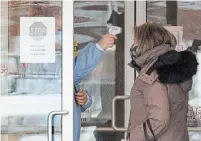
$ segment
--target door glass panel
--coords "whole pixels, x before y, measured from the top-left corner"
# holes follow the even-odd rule
[[[92,95],[92,103],[91,107],[82,114],[82,120],[81,141],[120,141],[120,139],[123,139],[123,133],[111,131],[101,131],[97,129],[103,128],[101,127],[112,129],[111,123],[112,117],[112,100],[115,96],[120,95],[124,95],[124,32],[118,36],[118,40],[116,42],[116,47],[114,47],[105,51],[104,56],[102,60],[92,72],[84,79],[80,85],[80,87],[84,89],[89,91]],[[84,2],[78,1],[80,2],[74,2],[74,39],[78,44],[78,50],[84,48],[85,45],[90,42],[97,42],[102,36],[108,32],[109,23],[124,28],[124,2],[108,1],[97,2],[93,1]],[[116,125],[119,127],[124,127],[124,101],[118,101],[116,105]],[[108,19],[110,21],[107,23]]]
[[[62,1],[13,1],[8,2],[4,1],[1,1],[1,17],[4,24],[1,24],[1,68],[0,81],[1,89],[0,93],[1,129],[1,141],[47,141],[47,122],[48,114],[52,111],[61,110],[61,33]],[[54,119],[54,126],[53,127],[55,135],[55,141],[61,141],[61,117],[57,115]],[[38,62],[34,62],[34,56],[40,57]],[[53,60],[48,63],[48,56]],[[51,42],[49,38],[55,41],[51,44],[47,44]],[[43,55],[47,55],[46,58],[41,57]],[[26,20],[22,20],[23,16]],[[52,51],[48,49],[52,47]],[[26,53],[22,51],[26,49]],[[34,17],[40,17],[37,19]]]
[[[200,21],[201,17],[201,2],[199,1],[154,1],[156,2],[151,1],[147,1],[147,21],[150,22],[155,22],[160,23],[163,25],[168,25],[166,24],[172,25],[183,26],[183,48],[193,50],[196,54],[198,62],[201,63],[201,51],[199,50],[199,46],[201,46],[201,25]],[[201,115],[200,111],[201,107],[201,98],[200,81],[201,81],[200,77],[201,73],[200,69],[201,69],[199,64],[197,73],[193,78],[193,85],[192,89],[189,94],[189,104],[188,123],[189,129],[189,133],[191,141],[196,141],[200,140],[201,136],[201,129],[200,131],[201,123]]]

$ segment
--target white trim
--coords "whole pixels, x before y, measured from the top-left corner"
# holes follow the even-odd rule
[[[175,36],[177,40],[177,44],[175,50],[179,51],[183,51],[184,50],[183,45],[183,26],[164,26],[165,28]]]
[[[68,115],[63,115],[62,126],[62,140],[65,141],[73,141],[73,1],[63,1],[63,16],[62,14],[63,20],[62,24],[63,23],[62,27],[63,31],[63,39],[62,44],[63,42],[62,49],[62,95],[62,110],[69,111]]]
[[[96,46],[99,50],[104,51],[104,49],[97,43],[96,42]]]
[[[20,116],[39,115],[48,115],[51,111],[56,110],[60,110],[61,108],[60,104],[61,100],[61,95],[42,95],[44,96],[38,95],[29,95],[23,96],[19,95],[21,96],[1,96],[0,99],[0,115],[5,117],[8,116]],[[15,106],[15,110],[13,109]]]
[[[0,15],[2,20],[0,20],[0,25],[3,26],[4,26],[4,28],[0,28],[0,45],[1,43],[0,52],[0,64],[6,64],[8,62],[8,58],[5,54],[3,59],[2,55],[2,47],[5,46],[3,47],[8,47],[8,1],[0,1],[0,6],[1,10],[0,11]],[[6,83],[8,85],[7,81],[8,83],[7,77],[4,77],[0,76],[1,77],[0,80],[0,97],[2,93],[2,88],[5,90],[3,91],[8,91],[8,87],[4,87],[5,85],[2,84]],[[2,131],[1,127],[2,123],[1,124],[2,120],[2,114],[0,114],[0,132]],[[6,140],[8,140],[8,135],[5,135],[3,138]],[[0,141],[2,140],[2,133],[0,133]],[[6,52],[8,52],[8,48],[6,48]],[[8,122],[7,120],[6,123],[3,124],[8,124]],[[0,68],[1,70],[1,65]],[[3,60],[3,63],[2,61]],[[6,82],[3,82],[4,81]],[[4,108],[4,105],[3,106]]]
[[[130,91],[133,85],[134,79],[134,72],[133,68],[132,68],[127,65],[131,60],[129,50],[131,49],[129,48],[133,43],[133,35],[134,19],[135,13],[134,15],[135,10],[134,1],[125,1],[125,52],[124,50],[125,56],[125,76],[124,83],[125,81],[124,87],[125,85],[125,90],[124,94],[126,95],[130,95]],[[124,127],[128,127],[129,118],[130,114],[130,102],[127,100],[125,100],[125,104],[124,121]],[[125,134],[125,139],[126,137],[126,132]]]
[[[146,13],[147,15],[146,10],[146,1],[136,1],[136,15],[135,13],[136,17],[136,25],[140,25],[146,23]]]
[[[0,1],[0,6],[2,10],[0,11],[6,11],[4,12],[0,12],[0,15],[2,20],[0,20],[1,26],[4,26],[4,28],[1,27],[0,30],[0,36],[1,34],[0,41],[1,46],[0,49],[0,63],[1,65],[6,64],[8,64],[8,56],[5,54],[8,53],[8,1]],[[0,94],[2,94],[2,91],[8,91],[8,87],[5,85],[8,85],[8,77],[6,76],[7,77],[2,77],[2,75],[5,75],[1,73],[0,74],[0,78],[1,76],[0,82]],[[1,67],[0,65],[0,69],[2,69]],[[4,48],[4,50],[1,49]]]

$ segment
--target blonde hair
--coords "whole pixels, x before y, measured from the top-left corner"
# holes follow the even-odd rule
[[[134,29],[134,37],[138,42],[138,47],[136,49],[136,55],[139,56],[140,56],[146,52],[157,46],[164,44],[170,44],[171,47],[175,48],[175,47],[177,43],[175,36],[172,34],[162,26],[158,24],[154,23],[146,23],[139,26],[136,26]]]

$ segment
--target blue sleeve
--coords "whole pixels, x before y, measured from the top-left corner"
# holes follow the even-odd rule
[[[80,50],[78,54],[74,60],[74,84],[75,86],[81,82],[84,78],[86,76],[90,73],[95,66],[99,63],[102,58],[104,54],[104,52],[103,51],[97,48],[95,43],[89,43],[89,44],[85,46],[82,50]]]
[[[88,99],[87,103],[81,106],[81,112],[83,112],[91,106],[92,102],[92,97],[90,93],[91,92],[85,91],[87,95]]]

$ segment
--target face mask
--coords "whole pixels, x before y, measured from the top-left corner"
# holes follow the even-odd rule
[[[130,55],[132,60],[136,60],[134,59],[137,58],[136,52],[137,46],[134,46],[134,43],[130,48]]]
[[[199,47],[198,45],[198,50],[201,51],[201,44]]]
[[[137,59],[136,50],[137,46],[132,45],[130,48],[130,50],[131,62],[128,64],[129,66],[138,70],[140,70],[140,66],[137,65],[135,61],[136,57]]]

